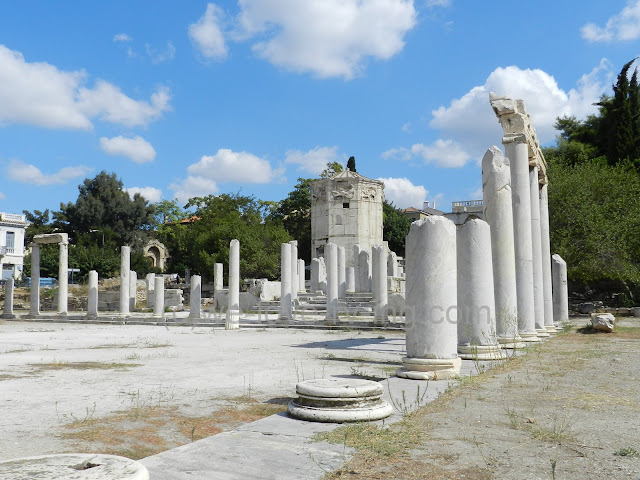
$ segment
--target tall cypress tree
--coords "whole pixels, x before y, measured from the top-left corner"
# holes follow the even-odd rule
[[[630,157],[638,167],[640,164],[640,85],[638,85],[638,70],[636,67],[630,81],[629,101],[632,119],[633,141],[634,148],[630,153]]]
[[[613,165],[622,159],[628,158],[633,154],[634,144],[634,138],[633,118],[629,99],[630,87],[628,76],[628,71],[635,59],[624,65],[618,76],[616,84],[613,86],[614,96],[610,109],[608,113],[609,119],[607,159],[609,164]]]

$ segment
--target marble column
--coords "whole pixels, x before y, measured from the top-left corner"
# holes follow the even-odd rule
[[[230,241],[229,260],[229,280],[227,300],[227,307],[225,329],[238,329],[240,318],[239,295],[240,273],[239,269],[240,255],[240,243],[236,238]]]
[[[320,280],[319,287],[322,294],[326,295],[327,287],[327,270],[326,266],[325,257],[321,257],[319,258],[320,264]]]
[[[353,247],[353,267],[354,265],[355,292],[361,292],[362,290],[360,284],[360,255],[361,249],[359,244],[355,244]]]
[[[68,242],[59,242],[59,254],[58,293],[58,316],[68,316]]]
[[[539,195],[541,236],[542,256],[543,290],[544,304],[544,324],[547,331],[552,334],[557,331],[553,318],[553,306],[552,283],[550,240],[549,216],[548,207],[548,183],[541,184]]]
[[[6,280],[4,291],[5,291],[5,296],[3,313],[0,318],[11,319],[15,318],[14,311],[14,279],[15,278],[11,277]]]
[[[569,317],[568,304],[568,293],[567,270],[567,265],[560,255],[554,254],[552,257],[552,263],[553,301],[554,322],[558,325],[568,321]]]
[[[485,154],[482,161],[482,173],[484,217],[490,227],[495,304],[496,334],[498,342],[503,348],[520,348],[524,346],[518,332],[516,272],[511,182],[510,165],[498,147],[492,146]]]
[[[291,299],[293,303],[298,297],[298,287],[299,283],[298,276],[298,244],[297,240],[290,241],[291,247]]]
[[[393,277],[398,277],[398,266],[397,255],[396,253],[391,251],[389,255],[388,256],[387,275]]]
[[[457,325],[456,314],[457,292],[456,263],[456,227],[452,221],[440,216],[431,216],[412,223],[406,242],[406,326],[406,346],[407,356],[402,359],[403,367],[397,371],[397,375],[404,378],[423,380],[430,379],[445,379],[459,376],[461,361],[457,354]]]
[[[538,167],[534,166],[529,170],[530,182],[531,214],[532,248],[533,272],[535,325],[537,336],[541,338],[550,336],[545,327],[544,322],[544,297],[543,276],[541,234],[539,193],[539,186]]]
[[[129,315],[129,308],[130,304],[129,299],[129,288],[130,266],[130,246],[122,246],[121,249],[120,283],[120,314],[125,315]]]
[[[189,319],[201,319],[201,309],[202,287],[202,281],[200,275],[192,275],[190,278],[190,306]]]
[[[338,260],[337,245],[329,242],[325,247],[325,257],[327,272],[326,316],[326,323],[331,325],[337,323],[338,317]]]
[[[314,258],[311,260],[310,277],[310,285],[311,293],[318,293],[320,290],[320,261],[318,258]]]
[[[381,325],[388,321],[388,299],[387,276],[387,248],[382,245],[374,245],[372,248],[372,277],[374,304],[374,323]]]
[[[346,270],[346,288],[345,292],[348,293],[353,293],[356,291],[355,288],[355,267],[348,267]]]
[[[506,154],[510,161],[513,216],[516,271],[518,326],[520,336],[524,342],[539,342],[535,327],[535,313],[533,279],[533,262],[531,206],[528,147],[524,133],[503,138],[503,142],[505,146]]]
[[[129,295],[130,303],[129,305],[130,311],[134,311],[136,307],[137,301],[137,273],[131,269],[129,279]]]
[[[458,354],[462,359],[479,360],[492,360],[506,357],[499,345],[496,336],[494,287],[491,242],[491,233],[489,224],[482,220],[470,216],[457,230],[456,244],[457,252],[457,318]]]
[[[300,292],[305,293],[306,291],[305,284],[306,278],[305,267],[306,267],[305,263],[303,259],[298,259],[298,286],[299,284],[298,290],[299,294]]]
[[[96,319],[98,314],[98,273],[94,270],[90,270],[88,276],[88,297],[87,312],[86,317],[90,319]]]
[[[291,261],[292,257],[291,252],[291,243],[281,243],[281,291],[279,313],[279,321],[288,321],[292,319],[291,284],[291,273],[292,275]],[[312,262],[317,261],[317,259],[313,259]]]
[[[38,316],[40,312],[40,245],[32,242],[31,247],[31,276],[30,299],[30,309],[29,316],[32,317]]]
[[[147,274],[145,279],[146,283],[146,307],[150,309],[153,305],[153,299],[152,295],[154,291],[154,285],[156,274],[152,273]]]
[[[359,274],[360,280],[359,282],[361,290],[359,291],[364,293],[371,292],[371,254],[365,250],[361,250],[359,256]]]
[[[153,317],[164,317],[164,277],[161,275],[156,275],[154,282],[154,308]]]
[[[338,297],[344,300],[346,291],[346,255],[344,247],[338,247],[337,267],[338,269]]]
[[[223,267],[223,263],[215,263],[214,268],[214,293],[217,292],[222,291],[224,288]]]

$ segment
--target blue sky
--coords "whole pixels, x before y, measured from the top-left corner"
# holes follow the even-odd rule
[[[448,212],[451,201],[480,198],[481,174],[478,162],[488,147],[501,143],[501,131],[488,102],[488,91],[524,99],[542,143],[553,143],[556,134],[552,126],[557,116],[568,114],[582,118],[596,109],[592,104],[610,88],[623,64],[640,54],[640,1],[540,1],[530,2],[435,0],[251,0],[209,2],[140,1],[0,2],[0,211],[59,209],[61,202],[75,201],[81,181],[102,171],[115,172],[130,192],[140,192],[150,201],[239,191],[266,200],[281,200],[291,191],[298,177],[315,177],[329,160],[344,163],[349,156],[355,156],[359,173],[386,181],[386,197],[402,208],[429,200]]]

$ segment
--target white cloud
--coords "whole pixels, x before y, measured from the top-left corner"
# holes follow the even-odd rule
[[[147,54],[150,58],[153,64],[157,64],[166,62],[170,61],[174,59],[176,50],[175,47],[171,41],[168,41],[166,47],[167,48],[163,51],[155,49],[148,44],[145,44],[145,50]]]
[[[93,88],[88,88],[86,84],[88,76],[84,71],[65,72],[50,64],[43,62],[28,63],[21,53],[0,45],[0,124],[15,123],[51,128],[92,129],[92,119],[99,118],[105,121],[131,126],[145,125],[161,116],[163,112],[170,110],[169,104],[170,96],[168,88],[160,87],[153,93],[149,102],[142,100],[135,100],[122,93],[119,88],[103,80],[97,80]]]
[[[201,54],[204,58],[209,59],[221,60],[227,57],[228,52],[221,26],[223,14],[222,10],[213,3],[209,3],[203,16],[195,23],[189,25],[188,32],[190,38]]]
[[[4,193],[0,192],[0,200],[6,199],[6,195]]]
[[[581,29],[582,38],[590,42],[631,41],[640,38],[640,0],[634,0],[628,2],[626,6],[617,14],[609,18],[603,28],[593,23],[585,24]]]
[[[152,145],[140,136],[129,138],[118,136],[117,137],[109,138],[104,137],[100,138],[100,145],[103,151],[110,155],[125,156],[137,163],[144,163],[154,161],[156,152]]]
[[[261,184],[270,182],[282,174],[282,170],[273,170],[269,162],[252,154],[245,152],[235,152],[229,149],[219,149],[215,155],[211,156],[202,156],[200,161],[189,166],[187,170],[189,175],[206,178],[219,183],[232,182],[255,183]]]
[[[251,38],[259,35],[262,39],[253,45],[253,51],[273,64],[295,72],[310,72],[322,78],[339,77],[350,79],[362,73],[365,60],[369,58],[384,60],[391,58],[404,48],[404,35],[415,26],[417,14],[412,0],[263,0],[241,0],[240,29],[237,38]]]
[[[385,183],[384,191],[387,201],[391,202],[398,208],[407,208],[409,207],[422,208],[428,194],[428,192],[423,185],[414,185],[408,178],[388,178],[379,178],[377,179]]]
[[[187,203],[190,198],[197,197],[202,197],[208,195],[218,193],[218,188],[216,182],[210,179],[202,177],[188,176],[187,178],[172,184],[168,188],[174,192],[174,198],[184,205]]]
[[[44,174],[38,167],[16,160],[9,162],[8,171],[8,177],[12,180],[23,183],[43,186],[55,184],[63,184],[74,178],[85,176],[92,169],[86,166],[65,167],[52,174]]]
[[[128,188],[123,189],[128,193],[132,199],[136,193],[139,194],[149,202],[154,203],[160,201],[162,197],[162,190],[152,187],[132,187]]]
[[[425,164],[434,164],[439,167],[450,168],[455,168],[464,166],[471,156],[458,144],[450,139],[445,140],[439,139],[430,145],[419,144],[415,144],[408,148],[401,147],[389,149],[382,154],[382,158],[407,161],[413,158],[418,157],[422,158]]]
[[[328,163],[337,161],[337,147],[320,147],[318,146],[306,152],[304,152],[297,150],[290,150],[286,152],[285,163],[299,164],[298,170],[300,170],[317,175],[321,173],[326,167]]]
[[[132,41],[132,37],[129,35],[125,33],[119,33],[113,36],[113,42],[128,42]]]
[[[430,7],[449,7],[451,4],[451,0],[427,0],[427,6]]]

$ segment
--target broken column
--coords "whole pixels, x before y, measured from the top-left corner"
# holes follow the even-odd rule
[[[496,328],[497,342],[505,348],[519,348],[524,346],[518,332],[517,309],[516,270],[515,260],[512,205],[512,194],[510,184],[510,169],[509,160],[505,158],[498,147],[492,146],[485,154],[482,161],[482,173],[484,217],[490,227],[494,289]]]
[[[58,315],[63,316],[68,316],[68,239],[66,235],[61,240],[59,244],[59,265],[58,286],[59,284],[58,293]]]
[[[298,286],[299,282],[298,277],[298,244],[297,240],[290,241],[291,247],[291,299],[293,303],[298,297]]]
[[[155,273],[148,273],[145,278],[146,286],[146,307],[150,309],[153,305],[153,299],[152,295],[154,291]]]
[[[359,283],[360,287],[360,292],[371,292],[371,254],[365,250],[361,250],[359,256],[359,271],[360,279]]]
[[[281,243],[281,289],[279,313],[279,321],[287,321],[291,320],[292,316],[291,287],[291,257],[291,243]],[[315,258],[312,262],[317,261]]]
[[[338,262],[337,245],[329,242],[325,247],[325,254],[327,273],[326,313],[326,323],[331,325],[336,323],[338,319]]]
[[[129,279],[129,296],[130,302],[129,307],[131,311],[135,310],[137,302],[137,273],[131,269]]]
[[[40,245],[31,242],[31,276],[30,299],[30,309],[29,316],[34,317],[40,315],[40,305],[39,301],[40,287]]]
[[[567,265],[560,255],[554,254],[552,257],[552,264],[553,296],[553,305],[554,319],[555,323],[559,325],[568,321],[569,317],[568,306],[568,294],[567,271]]]
[[[377,324],[385,324],[388,320],[388,300],[387,277],[387,248],[382,245],[374,245],[372,248],[372,277],[374,304],[374,322]]]
[[[393,277],[398,277],[398,265],[397,254],[394,252],[392,250],[388,256],[387,273],[387,275]]]
[[[458,353],[461,358],[475,360],[492,360],[501,358],[505,356],[496,339],[495,308],[490,226],[483,220],[471,216],[457,229],[457,319]]]
[[[406,242],[406,346],[407,356],[402,359],[403,367],[397,371],[397,375],[404,378],[424,380],[429,379],[444,379],[457,376],[460,372],[461,360],[457,354],[457,337],[456,314],[457,292],[456,263],[456,227],[452,221],[440,216],[431,216],[412,223]]]
[[[321,270],[320,261],[318,258],[314,258],[311,260],[310,275],[310,285],[311,293],[318,293],[320,290],[320,268]]]
[[[538,337],[548,337],[550,336],[545,327],[544,322],[544,295],[543,278],[542,255],[542,243],[540,219],[539,182],[538,167],[534,166],[529,170],[530,182],[531,214],[532,228],[532,249],[533,271],[534,302],[535,320],[535,327]]]
[[[338,275],[338,298],[344,299],[346,291],[346,264],[345,247],[338,247],[338,257],[337,261]]]
[[[306,267],[305,262],[303,259],[298,259],[298,284],[299,286],[298,291],[303,293],[306,292],[305,283],[306,279],[305,268]]]
[[[223,267],[223,263],[215,263],[214,268],[214,293],[217,292],[222,291],[224,288]]]
[[[156,275],[154,282],[154,308],[153,317],[164,317],[164,276],[160,275]]]
[[[129,315],[129,288],[130,266],[130,246],[122,246],[121,249],[120,281],[120,314],[125,315]]]
[[[319,287],[321,292],[326,295],[327,281],[327,272],[325,259],[324,257],[320,257],[319,259],[320,263],[320,276]]]
[[[551,266],[550,236],[548,203],[548,185],[545,181],[541,186],[539,194],[541,235],[541,247],[543,286],[544,308],[544,324],[547,331],[552,334],[557,331],[554,324],[553,313],[552,279]]]
[[[91,270],[88,275],[88,293],[87,312],[86,317],[90,319],[96,319],[98,312],[98,274],[96,270]]]
[[[11,277],[6,280],[4,291],[5,291],[5,296],[3,313],[0,318],[11,319],[16,318],[13,311],[14,305],[14,279],[15,278]]]
[[[355,268],[353,267],[348,267],[346,270],[346,288],[345,292],[348,293],[353,293],[356,291],[355,288]]]
[[[230,241],[229,260],[229,280],[227,300],[227,307],[225,329],[238,329],[240,318],[239,295],[240,271],[239,272],[240,252],[240,245],[238,239],[234,239]]]
[[[189,319],[201,319],[201,299],[202,293],[201,289],[202,285],[200,275],[192,275],[190,278],[190,306]]]
[[[355,244],[353,247],[353,267],[354,265],[355,292],[361,292],[360,281],[360,252],[361,250],[359,244]]]

